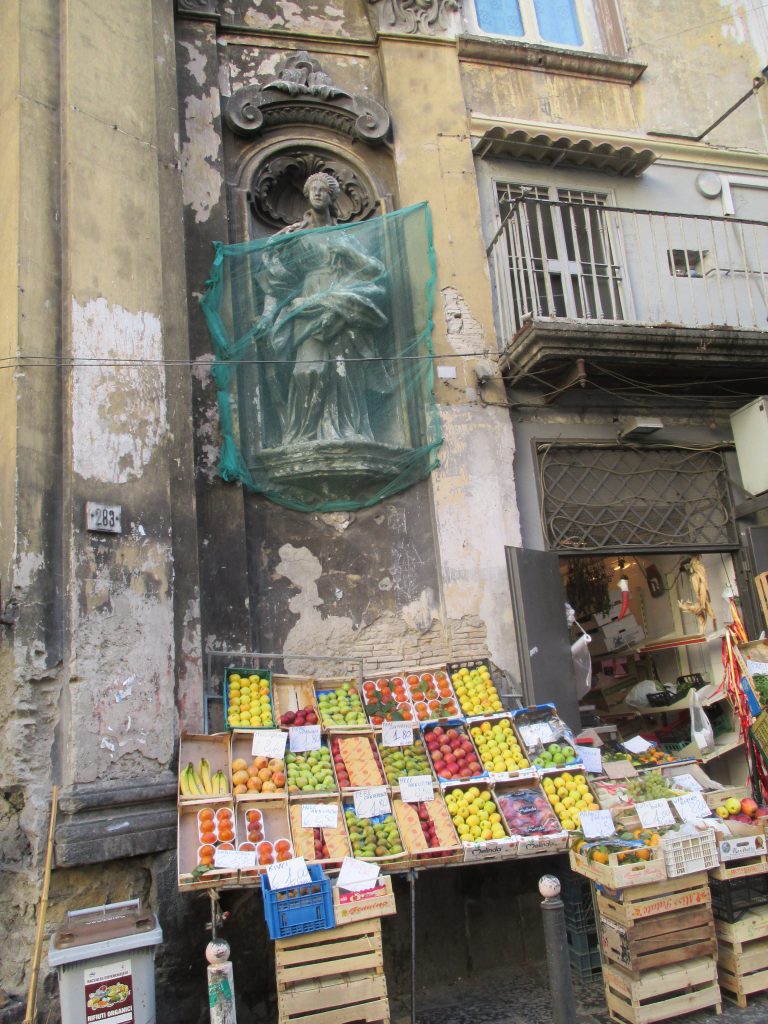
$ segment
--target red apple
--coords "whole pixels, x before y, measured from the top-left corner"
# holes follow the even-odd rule
[[[746,798],[741,800],[741,812],[755,818],[758,809],[758,805],[752,798]]]

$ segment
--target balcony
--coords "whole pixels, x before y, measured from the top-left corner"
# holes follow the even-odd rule
[[[714,383],[737,374],[758,377],[768,363],[768,223],[725,217],[704,217],[607,206],[596,193],[572,193],[578,201],[552,201],[522,188],[499,186],[501,224],[488,250],[494,272],[503,351],[502,365],[513,383],[555,382],[577,360],[584,360],[589,376],[631,370],[632,379]],[[755,383],[755,394],[765,389],[764,379]]]

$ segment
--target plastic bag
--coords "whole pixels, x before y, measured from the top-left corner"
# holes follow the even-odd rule
[[[591,658],[589,652],[589,645],[592,639],[587,633],[583,633],[571,646],[572,659],[576,681],[576,693],[577,699],[581,699],[590,689],[592,676]]]
[[[656,681],[652,680],[643,680],[634,685],[625,697],[625,702],[633,707],[647,711],[649,703],[647,699],[649,693],[655,693],[659,691],[659,687]]]
[[[691,740],[702,752],[715,746],[714,733],[710,722],[701,705],[699,694],[695,689],[690,689],[689,694],[690,715],[691,723]]]

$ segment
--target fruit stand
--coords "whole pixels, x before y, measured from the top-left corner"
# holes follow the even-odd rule
[[[768,933],[724,932],[722,963],[715,959],[714,934],[737,924],[718,909],[725,901],[742,898],[745,878],[765,894],[749,898],[747,910],[759,916],[760,903],[768,905],[767,809],[758,807],[748,787],[725,787],[711,779],[693,758],[682,760],[637,737],[623,744],[603,744],[597,734],[574,736],[551,704],[528,708],[505,708],[486,660],[424,667],[377,679],[290,677],[255,668],[244,656],[233,655],[222,679],[227,732],[180,738],[178,880],[180,891],[262,888],[270,935],[279,942],[310,932],[330,945],[340,927],[395,912],[389,874],[406,874],[411,884],[411,912],[415,914],[414,888],[418,871],[569,852],[572,871],[588,881],[598,913],[596,928],[609,1008],[614,1018],[631,1024],[658,1019],[648,1007],[659,1001],[668,1017],[702,1006],[719,1006],[721,985],[740,999],[768,986]],[[696,917],[690,961],[682,965],[669,950],[680,945],[678,918],[658,916],[648,928],[633,929],[632,908],[659,905],[660,916],[692,889],[707,896],[706,920]],[[370,882],[347,888],[339,883],[348,864],[371,866]],[[310,873],[293,883],[277,877],[297,864]],[[710,898],[710,884],[727,887],[725,896]],[[750,949],[743,972],[738,961],[741,948]],[[700,995],[678,1000],[686,986]]]

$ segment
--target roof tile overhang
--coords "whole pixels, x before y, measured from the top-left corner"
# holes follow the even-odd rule
[[[473,150],[478,157],[522,160],[552,167],[563,166],[586,168],[625,177],[639,177],[657,158],[657,154],[649,148],[637,148],[627,145],[617,145],[609,141],[594,141],[574,133],[562,134],[556,132],[532,131],[522,128],[513,129],[498,125],[489,129],[474,143]]]

